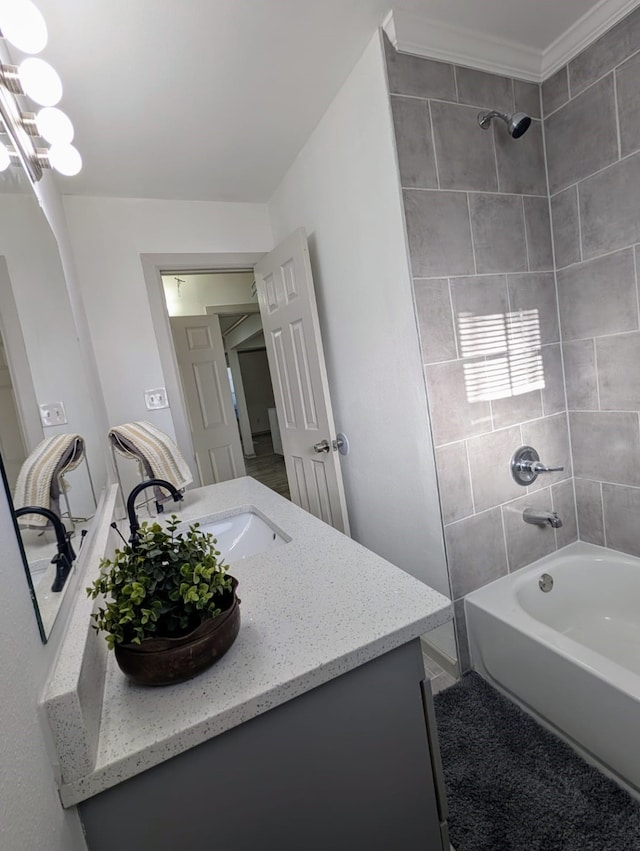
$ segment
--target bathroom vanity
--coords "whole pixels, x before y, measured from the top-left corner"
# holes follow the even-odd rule
[[[60,797],[64,806],[79,805],[90,851],[153,849],[157,851],[211,847],[226,851],[346,849],[447,850],[446,814],[430,688],[423,669],[419,636],[452,618],[449,600],[248,477],[188,492],[177,513],[183,519],[209,523],[243,514],[256,515],[272,531],[243,558],[229,558],[232,574],[238,578],[242,620],[239,637],[224,658],[188,683],[154,689],[132,685],[120,671],[102,638],[86,626],[93,602],[79,599],[58,666],[44,698],[43,708],[59,762]],[[88,569],[97,571],[97,558]]]

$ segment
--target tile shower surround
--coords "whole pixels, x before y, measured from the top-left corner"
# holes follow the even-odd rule
[[[577,538],[567,411],[565,397],[539,90],[537,85],[398,53],[387,43],[387,62],[417,314],[428,393],[461,668],[469,667],[462,600],[467,593]],[[523,393],[473,401],[466,368],[471,364],[481,371],[492,360],[489,342],[477,348],[477,336],[466,337],[461,318],[494,317],[507,334],[511,316],[521,312],[537,312],[540,345],[535,349],[544,369],[544,385]],[[508,465],[517,446],[532,443],[547,463],[564,466],[564,472],[542,476],[528,489],[514,483]],[[534,118],[528,133],[517,141],[510,138],[502,121],[483,131],[477,124],[478,111],[488,108],[525,111]],[[524,524],[521,515],[525,506],[558,510],[565,524],[558,531]],[[465,347],[476,339],[476,353]]]
[[[461,667],[469,666],[463,602],[465,594],[578,538],[640,555],[640,536],[635,533],[640,511],[640,331],[637,291],[640,239],[640,9],[636,11],[540,86],[396,52],[387,42],[387,62],[416,306],[428,392]],[[544,387],[504,398],[470,401],[465,382],[465,365],[484,360],[486,349],[467,359],[456,320],[462,316],[503,316],[523,310],[538,312]],[[512,451],[522,443],[534,444],[548,464],[564,464],[564,473],[543,476],[527,489],[514,484],[508,469]],[[528,133],[518,141],[510,139],[501,121],[484,133],[476,124],[477,111],[487,108],[526,111],[534,120]],[[557,531],[523,524],[520,512],[527,506],[558,510],[565,524]]]
[[[640,316],[638,306],[640,253],[640,9],[636,10],[541,86],[550,180],[560,322],[573,457],[579,538],[640,556]],[[576,157],[576,131],[584,133],[593,149],[584,159]]]

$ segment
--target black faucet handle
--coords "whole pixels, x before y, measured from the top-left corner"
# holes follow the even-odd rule
[[[184,497],[183,494],[177,491],[174,493],[172,493],[172,497],[175,502],[183,501]],[[158,500],[156,500],[155,505],[156,505],[157,513],[164,513],[164,505]]]
[[[52,562],[56,567],[56,574],[51,588],[51,592],[58,593],[62,591],[71,569],[72,565],[65,553],[59,552],[52,558]]]

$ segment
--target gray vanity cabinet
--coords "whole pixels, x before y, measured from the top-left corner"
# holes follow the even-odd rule
[[[417,639],[305,693],[171,759],[79,804],[90,851],[191,851],[208,848],[217,851],[425,851],[448,851],[446,815],[429,683],[425,682],[419,643]]]

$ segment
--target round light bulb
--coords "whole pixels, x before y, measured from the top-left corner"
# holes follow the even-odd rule
[[[37,103],[43,106],[53,106],[58,103],[62,96],[62,83],[55,69],[45,61],[38,58],[28,58],[21,63],[18,70],[19,79],[24,92]]]
[[[10,164],[11,161],[8,149],[3,143],[0,143],[0,173],[6,170]]]
[[[48,36],[45,20],[41,13],[30,0],[1,0],[0,5],[0,29],[3,36],[7,39],[17,48],[24,53],[33,54],[39,53],[46,45]]]
[[[68,145],[73,140],[74,134],[74,130],[72,122],[64,112],[55,107],[45,107],[38,112],[36,119],[36,126],[39,135],[52,145]]]
[[[82,167],[82,161],[81,156],[77,149],[72,145],[68,144],[62,145],[54,145],[49,149],[48,156],[50,164],[54,168],[60,173],[66,176],[73,176],[79,173]]]

